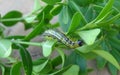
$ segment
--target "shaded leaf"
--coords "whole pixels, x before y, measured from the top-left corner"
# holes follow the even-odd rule
[[[108,61],[112,64],[118,69],[120,70],[120,67],[118,63],[114,57],[109,53],[103,50],[92,50],[92,52],[102,57]]]
[[[113,65],[109,63],[108,64],[108,68],[111,74],[112,75],[118,75],[118,73],[117,68]]]
[[[107,62],[106,60],[100,57],[97,57],[96,62],[97,60],[97,68],[99,69],[103,69],[105,66]]]
[[[62,75],[79,75],[79,66],[75,65],[72,65],[69,69],[65,71]]]
[[[114,0],[109,0],[108,2],[102,10],[95,20],[96,21],[102,19],[110,10],[111,9],[114,2]]]
[[[76,52],[72,52],[66,59],[65,64],[65,66],[67,66],[71,64],[74,65],[78,65],[80,69],[80,75],[86,75],[87,73],[87,64],[85,58],[80,54]]]
[[[19,63],[14,64],[11,69],[10,71],[10,75],[21,75],[21,71],[20,71],[22,64],[21,62],[17,62]]]
[[[60,0],[41,0],[44,2],[50,5],[54,5],[56,3],[62,1]]]
[[[61,57],[62,61],[62,68],[64,66],[65,58],[64,52],[61,50],[57,49],[57,50]]]
[[[34,65],[33,67],[33,71],[37,73],[38,73],[44,69],[48,62],[48,60],[44,61],[46,62],[40,63],[38,65]]]
[[[59,14],[62,9],[63,5],[57,5],[59,6],[55,6],[50,12],[53,16],[54,14],[54,16]]]
[[[24,69],[27,75],[31,75],[32,73],[32,59],[29,53],[25,48],[20,45],[18,45],[20,49],[20,55],[22,59],[22,64],[23,62]]]
[[[0,65],[1,71],[2,71],[2,75],[5,75],[5,67],[2,65]]]

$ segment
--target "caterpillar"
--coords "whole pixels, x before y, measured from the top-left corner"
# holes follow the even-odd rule
[[[46,36],[47,36],[58,39],[60,41],[67,46],[71,48],[75,48],[83,45],[83,41],[82,40],[74,41],[73,41],[66,36],[65,34],[52,30],[49,30],[45,31],[43,35]]]

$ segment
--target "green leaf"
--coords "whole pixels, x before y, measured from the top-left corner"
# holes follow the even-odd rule
[[[1,69],[2,73],[2,75],[5,75],[5,67],[4,66],[0,64]]]
[[[108,64],[108,68],[111,74],[112,75],[118,75],[118,72],[116,67],[109,63]]]
[[[18,45],[20,49],[20,55],[22,59],[22,64],[23,62],[24,69],[27,75],[31,75],[32,73],[32,59],[29,53],[25,48],[20,45]]]
[[[79,75],[79,66],[75,65],[72,65],[69,69],[62,74],[63,75]]]
[[[64,32],[67,32],[68,29],[70,24],[69,23],[71,19],[70,16],[69,12],[71,11],[68,9],[68,6],[64,6],[59,15],[59,19],[60,25]]]
[[[50,5],[52,5],[57,4],[55,3],[62,1],[60,0],[41,0],[44,2]]]
[[[61,19],[65,25],[66,24],[67,24],[69,20],[69,12],[68,14],[69,10],[68,12],[68,6],[64,6],[63,9],[62,13],[63,11],[63,17],[62,15],[63,19]]]
[[[108,61],[112,64],[118,69],[120,70],[120,67],[118,63],[114,57],[109,53],[103,50],[92,50],[92,52],[102,57]]]
[[[61,56],[59,56],[55,57],[54,59],[52,59],[51,63],[53,68],[61,64],[62,62]]]
[[[10,12],[8,12],[6,15],[4,15],[1,20],[3,19],[4,20],[4,22],[2,22],[5,26],[12,26],[15,25],[18,22],[22,20],[17,20],[17,18],[21,18],[22,17],[22,13],[18,11],[10,11]],[[7,21],[6,19],[8,19]],[[12,19],[14,19],[13,21]],[[12,20],[12,21],[11,21]]]
[[[35,14],[34,16],[30,16],[26,18],[25,19],[26,22],[28,23],[32,23],[35,19],[37,16]]]
[[[110,52],[115,58],[120,64],[120,52],[118,50],[114,49],[113,48]]]
[[[117,12],[119,13],[120,11],[120,7],[119,9],[120,5],[120,1],[118,0],[114,0],[114,6],[113,7],[116,11]]]
[[[120,15],[120,13],[116,15],[106,22],[105,24],[109,24],[108,25],[114,22],[119,19]]]
[[[60,75],[71,67],[73,65],[69,65],[69,66],[63,68],[54,72],[48,75]]]
[[[105,16],[110,10],[111,9],[114,2],[114,0],[109,0],[108,2],[102,10],[95,20],[95,21],[99,20]]]
[[[31,32],[27,35],[26,36],[24,39],[25,40],[30,40],[36,36],[40,33],[44,32],[43,31],[43,27],[42,29],[43,26],[44,14],[43,13],[42,18],[41,22],[34,28],[35,29],[31,31],[33,32]]]
[[[76,48],[76,49],[78,52],[87,53],[91,51],[92,49],[93,51],[95,47],[96,48],[95,44],[91,45],[84,45],[80,47]]]
[[[82,18],[80,13],[78,12],[77,12],[73,15],[72,20],[67,33],[68,34],[72,32],[75,32],[76,28],[77,29],[80,24],[81,18]]]
[[[11,41],[6,39],[0,39],[0,58],[5,58],[9,56],[10,56],[10,55],[12,51],[11,45],[12,45]]]
[[[31,13],[27,15],[27,18],[26,16],[25,20],[27,23],[31,23],[36,19],[37,15],[31,15],[41,9],[40,1],[38,0],[34,0],[34,7]]]
[[[46,61],[37,65],[34,65],[33,67],[33,71],[37,73],[38,73],[44,69],[48,62],[48,60],[46,60]]]
[[[17,63],[13,65],[10,71],[10,75],[21,75],[20,68],[21,70],[22,63],[21,62],[17,62]]]
[[[106,60],[100,57],[97,57],[96,61],[97,59],[97,68],[99,69],[103,69],[105,66],[107,62]]]
[[[42,57],[44,58],[38,58],[40,59],[33,60],[33,65],[38,65],[43,63],[49,59]]]
[[[34,12],[40,10],[41,6],[40,4],[40,0],[34,0],[34,7],[32,12]]]
[[[62,68],[64,66],[65,58],[64,52],[61,50],[57,49],[57,50],[60,55],[62,59]]]
[[[72,52],[66,59],[64,67],[65,66],[67,66],[71,64],[74,65],[78,65],[80,69],[80,75],[86,75],[87,73],[87,64],[85,58],[80,54],[76,52]]]
[[[87,45],[92,45],[95,41],[95,40],[100,32],[100,29],[92,29],[90,30],[82,31],[78,32],[79,35],[84,41]]]
[[[53,16],[54,14],[54,16],[59,14],[63,6],[64,5],[57,5],[59,6],[55,6],[50,12]]]
[[[84,15],[82,13],[79,7],[74,1],[70,1],[70,3],[71,7],[80,13],[82,20],[83,23],[86,24],[87,24],[87,20],[86,20]]]
[[[4,75],[9,75],[10,73],[10,71],[11,67],[5,66],[5,70]]]
[[[104,15],[105,16],[95,22],[96,23],[104,22],[105,21],[109,18],[112,13],[112,11],[109,12]]]
[[[56,41],[54,40],[49,40],[45,42],[43,42],[42,46],[43,50],[43,54],[46,58],[47,57],[51,54],[53,45],[54,45]]]

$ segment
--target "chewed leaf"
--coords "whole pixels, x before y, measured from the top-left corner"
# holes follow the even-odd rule
[[[79,35],[84,41],[87,45],[90,45],[94,43],[96,38],[100,32],[100,29],[94,29],[90,30],[82,31],[78,32]]]
[[[12,51],[11,46],[12,44],[10,40],[2,39],[0,41],[0,58],[4,58],[8,57],[11,53]]]

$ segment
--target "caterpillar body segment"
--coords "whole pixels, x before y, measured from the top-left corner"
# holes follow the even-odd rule
[[[60,41],[67,46],[71,48],[75,48],[83,45],[83,41],[78,41],[80,40],[76,41],[73,41],[66,36],[65,34],[52,30],[48,30],[46,31],[45,31],[43,35],[46,36],[47,36],[58,39]]]

